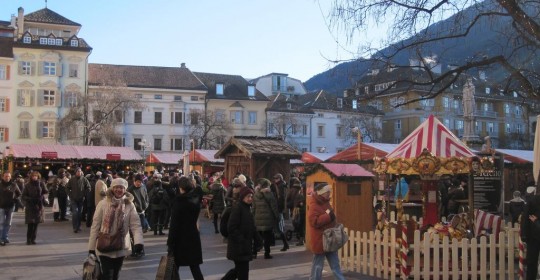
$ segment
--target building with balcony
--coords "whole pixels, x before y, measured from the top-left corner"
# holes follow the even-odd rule
[[[267,96],[277,95],[281,95],[291,97],[297,95],[302,95],[307,92],[303,84],[300,80],[289,77],[288,74],[280,73],[271,73],[249,81],[254,84],[258,90],[262,93]]]

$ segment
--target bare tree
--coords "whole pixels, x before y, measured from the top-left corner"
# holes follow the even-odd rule
[[[381,142],[381,128],[379,127],[375,118],[361,115],[356,115],[354,116],[342,116],[340,120],[340,125],[346,130],[343,136],[342,143],[346,145],[351,143],[357,141],[357,133],[353,131],[353,128],[356,127],[360,129],[361,133],[361,138],[362,142]]]
[[[125,85],[118,81],[109,81],[103,85],[97,86],[95,91],[86,96],[79,95],[65,102],[68,111],[59,121],[60,133],[59,138],[75,139],[84,145],[106,145],[117,146],[121,145],[121,139],[116,130],[117,124],[124,121],[125,114],[128,110],[145,108],[139,100],[133,96]]]
[[[415,67],[424,70],[426,79],[417,80],[412,77],[394,81],[401,84],[408,83],[411,87],[424,86],[429,89],[429,95],[421,98],[432,98],[445,91],[462,75],[471,74],[471,71],[488,70],[498,74],[501,78],[499,86],[507,93],[518,92],[522,97],[539,99],[540,95],[540,78],[536,70],[538,66],[534,65],[540,43],[540,27],[539,22],[540,2],[536,0],[530,1],[495,0],[436,0],[432,1],[416,0],[334,0],[329,16],[331,25],[338,32],[344,32],[348,39],[353,39],[359,33],[381,25],[388,25],[388,34],[381,44],[389,47],[385,49],[360,46],[358,55],[361,59],[392,67]],[[465,39],[474,42],[475,34],[488,29],[498,36],[492,39],[489,49],[483,49],[471,55],[463,61],[446,61],[454,66],[445,68],[441,72],[433,70],[435,66],[430,59],[433,55],[433,46],[448,52],[457,47],[455,41]],[[405,56],[415,58],[419,63],[413,66],[402,60]],[[448,17],[447,24],[432,24]],[[439,53],[440,58],[444,58],[445,53]]]
[[[189,112],[191,127],[190,125],[189,137],[195,141],[195,147],[198,149],[219,149],[226,140],[225,138],[232,133],[232,127],[230,123],[220,111],[216,110],[209,110],[205,111],[201,109],[194,109]]]
[[[300,133],[303,125],[308,123],[300,117],[294,114],[280,113],[279,116],[269,119],[270,126],[269,131],[271,129],[270,133],[281,138],[292,146],[299,150],[301,150],[299,145],[294,136]]]

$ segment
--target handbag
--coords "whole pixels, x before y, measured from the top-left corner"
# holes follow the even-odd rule
[[[334,227],[324,230],[323,235],[323,248],[324,252],[335,252],[342,248],[348,240],[348,236],[344,228],[343,224],[337,223]]]
[[[101,277],[102,272],[101,269],[101,265],[99,260],[97,256],[93,254],[90,254],[86,259],[83,264],[83,274],[82,279],[85,280],[99,280]]]
[[[124,239],[123,232],[122,230],[118,230],[115,234],[111,235],[110,233],[106,233],[100,232],[98,234],[97,244],[96,248],[101,252],[106,253],[116,251],[123,249],[124,243]]]
[[[53,214],[55,212],[60,212],[58,198],[55,197],[53,201],[52,210]]]
[[[161,257],[156,276],[155,280],[180,280],[180,278],[175,264],[174,257],[171,253],[170,255],[166,255]]]

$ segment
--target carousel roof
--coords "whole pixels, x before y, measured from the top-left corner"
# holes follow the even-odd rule
[[[142,160],[142,158],[136,151],[129,147],[90,146],[55,145],[25,144],[11,144],[4,154],[10,156],[17,158],[43,158],[66,159],[98,159],[107,160],[109,155],[115,155],[116,160]]]
[[[461,157],[470,158],[476,155],[434,116],[430,115],[426,121],[425,121],[408,136],[392,151],[386,157],[390,159],[397,158],[414,158],[420,156],[425,149],[430,152],[433,156],[440,158]]]

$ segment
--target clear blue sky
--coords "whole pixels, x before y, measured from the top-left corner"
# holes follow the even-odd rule
[[[291,77],[305,81],[313,76],[334,66],[327,59],[344,59],[351,58],[350,54],[339,46],[326,24],[329,6],[326,0],[319,2],[314,0],[131,0],[48,0],[48,8],[83,26],[78,36],[85,39],[94,49],[90,57],[90,63],[98,63],[153,66],[179,66],[183,61],[192,71],[241,75],[245,78],[253,78],[274,72],[287,73]],[[17,14],[18,7],[24,7],[25,15],[45,7],[45,0],[1,0],[0,20],[10,20],[11,14]]]

